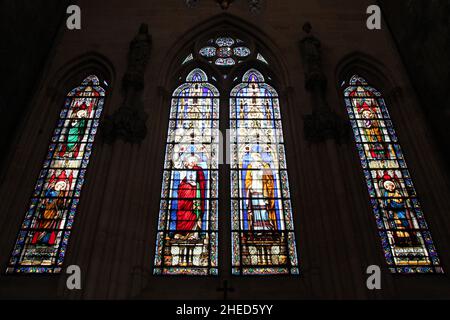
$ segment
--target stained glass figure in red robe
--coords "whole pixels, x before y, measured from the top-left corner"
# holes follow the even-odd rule
[[[387,170],[382,177],[378,177],[384,200],[383,200],[385,209],[387,212],[389,221],[393,221],[392,229],[396,230],[393,233],[396,245],[396,246],[403,247],[414,247],[420,244],[414,231],[414,225],[411,212],[407,205],[405,197],[402,191],[398,176],[394,173],[389,173]]]
[[[54,245],[57,237],[57,233],[66,207],[66,203],[72,183],[73,177],[72,171],[68,177],[65,169],[57,177],[55,172],[50,178],[47,189],[45,192],[45,197],[38,208],[38,217],[35,223],[35,228],[39,230],[35,232],[31,241],[31,244],[37,244]]]
[[[178,201],[176,217],[177,218],[175,239],[198,239],[202,226],[202,220],[205,209],[205,194],[206,182],[204,173],[202,168],[198,165],[200,159],[195,155],[189,155],[184,162],[185,171],[183,171],[184,177],[181,181],[178,187]]]

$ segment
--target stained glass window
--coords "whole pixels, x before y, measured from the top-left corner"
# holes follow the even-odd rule
[[[193,55],[191,52],[184,60],[182,63],[183,65],[193,60]]]
[[[216,48],[214,47],[203,47],[199,52],[202,56],[207,57],[212,57],[216,55]]]
[[[251,53],[250,49],[246,47],[237,47],[233,49],[235,55],[239,57],[246,57],[250,55]]]
[[[35,187],[29,207],[22,224],[7,269],[7,273],[60,273],[62,267],[75,216],[80,199],[81,190],[85,179],[85,175],[104,102],[105,90],[100,86],[98,77],[92,75],[86,78],[81,85],[69,92],[52,137],[47,156]]]
[[[231,180],[232,258],[232,274],[239,275],[299,274],[296,249],[287,170],[279,101],[277,93],[271,86],[266,83],[262,74],[254,69],[250,69],[243,77],[243,82],[239,84],[231,91],[230,100],[231,148]]]
[[[203,47],[199,50],[199,54],[204,57],[207,58],[210,63],[214,63],[218,66],[225,67],[229,67],[234,65],[238,62],[242,62],[243,60],[251,55],[251,50],[246,46],[243,45],[245,44],[242,40],[236,39],[236,40],[230,37],[217,37],[219,38],[209,40],[208,45]]]
[[[228,37],[220,37],[215,40],[216,44],[220,47],[229,47],[233,45],[234,45],[235,41],[232,38]]]
[[[218,134],[219,108],[219,91],[209,83],[206,73],[200,69],[195,69],[188,75],[185,83],[174,90],[171,107],[162,186],[154,274],[177,275],[217,275],[217,218],[218,202],[217,198],[218,178],[218,152],[219,138]]]
[[[344,92],[346,105],[369,192],[371,205],[374,213],[386,260],[392,273],[442,273],[443,271],[417,196],[411,177],[392,122],[382,95],[362,78],[356,75],[351,78],[349,85]]]
[[[216,58],[215,64],[219,66],[231,66],[235,64],[235,60],[231,58],[218,58],[217,60]]]
[[[257,55],[257,59],[262,62],[266,64],[268,64],[267,60],[259,53]]]

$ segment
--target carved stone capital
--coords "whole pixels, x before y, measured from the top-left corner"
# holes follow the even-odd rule
[[[144,111],[139,109],[137,110],[126,106],[122,106],[112,115],[107,116],[103,122],[102,133],[105,142],[112,143],[118,138],[130,143],[140,143],[145,137],[147,133],[146,121],[148,116]]]
[[[315,91],[315,89],[317,89],[322,92],[326,91],[327,83],[327,79],[324,73],[320,70],[313,70],[315,71],[310,71],[305,73],[305,88],[309,91]]]
[[[313,112],[313,114],[304,116],[304,131],[306,139],[310,142],[322,142],[328,139],[333,139],[338,142],[344,142],[348,140],[349,136],[349,127],[348,122],[344,120],[338,115],[332,111],[325,110],[321,111]]]

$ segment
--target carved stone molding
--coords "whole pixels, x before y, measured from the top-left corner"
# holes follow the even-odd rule
[[[149,116],[142,110],[137,110],[127,107],[121,107],[112,115],[106,117],[103,126],[103,134],[105,142],[112,143],[117,139],[122,139],[125,141],[132,143],[139,143],[144,139],[147,133],[146,121]]]

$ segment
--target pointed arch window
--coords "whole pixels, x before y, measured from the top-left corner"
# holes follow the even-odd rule
[[[81,85],[68,93],[58,121],[41,171],[32,196],[31,202],[20,229],[7,269],[7,273],[60,273],[62,267],[75,216],[80,199],[81,190],[84,183],[87,168],[104,103],[105,95],[105,90],[100,84],[99,78],[92,74],[84,80]]]
[[[251,69],[242,77],[242,81],[230,93],[231,162],[232,274],[239,275],[299,274],[293,223],[282,125],[278,95],[274,88],[267,84],[262,74],[255,69]]]
[[[370,197],[370,202],[374,213],[386,260],[392,273],[442,273],[443,271],[417,196],[410,174],[385,102],[380,92],[369,85],[365,79],[356,75],[351,78],[348,86],[344,91],[345,102],[350,120]]]
[[[156,252],[154,266],[154,274],[178,275],[217,275],[217,218],[218,202],[217,198],[218,178],[218,152],[219,138],[218,134],[219,118],[219,91],[209,82],[206,73],[197,67],[187,75],[186,81],[173,92],[166,147],[157,239]]]

